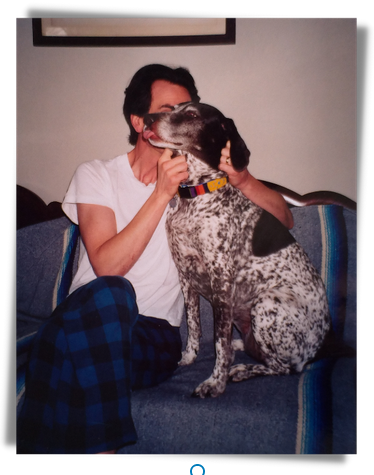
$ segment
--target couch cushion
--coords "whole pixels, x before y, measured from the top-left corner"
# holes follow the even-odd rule
[[[78,227],[72,224],[66,217],[48,221],[17,230],[17,339],[36,330],[45,319],[49,318],[56,305],[66,297],[72,278],[73,268],[76,263],[76,249],[78,241]]]

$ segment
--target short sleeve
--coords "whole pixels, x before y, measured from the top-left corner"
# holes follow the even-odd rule
[[[80,203],[102,205],[113,209],[113,191],[110,181],[110,177],[103,161],[96,160],[94,161],[82,163],[77,169],[72,179],[62,204],[62,208],[65,213],[74,224],[78,224],[77,204]]]

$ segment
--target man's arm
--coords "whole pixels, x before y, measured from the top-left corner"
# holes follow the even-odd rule
[[[113,210],[105,206],[78,203],[78,217],[81,236],[96,276],[111,275],[125,275],[140,257],[151,238],[170,200],[176,193],[179,183],[188,177],[186,160],[184,156],[171,160],[171,151],[165,150],[158,162],[158,180],[154,191],[133,219],[123,230],[118,233],[116,219]]]
[[[292,214],[288,207],[286,202],[282,196],[277,192],[270,189],[250,174],[248,170],[246,169],[238,173],[232,166],[231,163],[227,163],[227,158],[230,157],[230,144],[228,142],[226,147],[222,151],[221,161],[219,169],[227,173],[230,183],[237,188],[249,199],[256,204],[270,213],[280,221],[285,226],[289,229],[292,229],[294,223]]]

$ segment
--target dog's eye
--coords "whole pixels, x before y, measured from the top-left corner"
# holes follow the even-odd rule
[[[189,118],[196,118],[198,117],[197,113],[191,110],[187,111],[186,111],[185,115]]]

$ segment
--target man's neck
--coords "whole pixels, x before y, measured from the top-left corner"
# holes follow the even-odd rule
[[[158,160],[163,150],[155,148],[141,138],[139,137],[134,149],[128,153],[130,165],[135,176],[138,180],[146,185],[157,182],[157,166]]]

